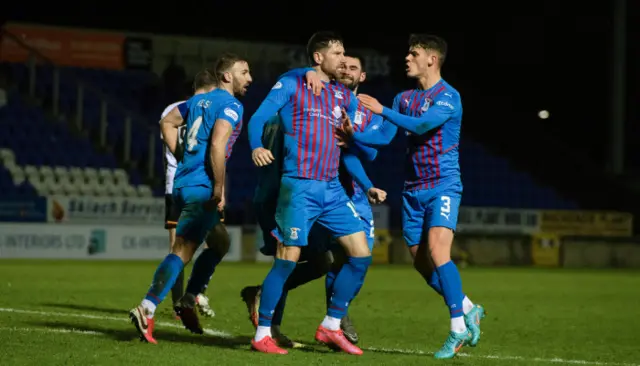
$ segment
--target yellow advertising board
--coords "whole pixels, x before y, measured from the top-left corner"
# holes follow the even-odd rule
[[[574,211],[552,210],[543,210],[540,216],[540,232],[545,233],[550,233],[565,236],[616,236],[623,237],[632,236],[633,215],[629,213],[615,212],[591,211]]]
[[[560,239],[559,235],[546,233],[539,233],[531,236],[532,243],[531,250],[532,261],[535,266],[556,267],[560,266]]]

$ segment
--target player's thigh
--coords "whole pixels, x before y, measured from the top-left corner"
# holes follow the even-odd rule
[[[333,242],[331,235],[327,229],[318,223],[315,223],[310,230],[308,238],[308,245],[302,249],[299,261],[310,261],[314,258],[326,255],[327,251],[329,251]]]
[[[176,236],[182,237],[191,244],[198,246],[203,242],[212,228],[219,223],[220,217],[220,213],[216,210],[206,210],[203,205],[211,198],[211,188],[204,186],[195,186],[193,187],[181,187],[179,194],[183,203],[182,208],[178,223],[176,230]]]
[[[461,198],[462,190],[461,184],[457,183],[453,183],[445,186],[439,187],[433,190],[433,193],[429,199],[427,206],[427,215],[425,221],[425,229],[429,229],[437,227],[441,227],[446,228],[452,231],[456,229]]]
[[[337,187],[331,186],[326,193],[324,205],[322,213],[318,218],[318,223],[327,228],[334,238],[339,238],[360,232],[364,230],[361,222],[360,215],[357,211],[354,203],[349,198],[344,190],[341,186]]]
[[[374,221],[373,214],[371,206],[366,198],[363,200],[359,197],[354,197],[354,204],[362,222],[363,230],[367,238],[367,241],[370,251],[372,250],[375,242],[375,236]]]
[[[263,241],[263,245],[260,249],[261,253],[268,256],[272,256],[276,253],[278,241],[274,235],[273,231],[275,230],[277,225],[276,222],[275,217],[277,202],[277,197],[271,202],[254,202],[254,208],[259,226],[261,230]]]
[[[423,235],[424,226],[427,207],[425,203],[430,199],[428,190],[418,190],[416,191],[405,191],[402,195],[402,224],[404,240],[408,247],[412,247],[419,244]]]
[[[165,194],[165,223],[164,227],[168,230],[176,228],[178,219],[180,215],[180,211],[178,205],[174,201],[173,194]]]
[[[308,243],[308,236],[311,228],[322,212],[321,200],[324,189],[321,183],[312,180],[283,177],[281,183],[275,217],[277,226],[274,233],[279,240],[286,246],[306,246]]]
[[[224,223],[218,222],[210,231],[207,236],[206,239],[207,248],[211,249],[215,251],[219,257],[224,257],[227,253],[230,247],[230,238],[228,232]]]

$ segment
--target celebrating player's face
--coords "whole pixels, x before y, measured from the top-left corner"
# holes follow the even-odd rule
[[[345,60],[345,55],[344,57],[345,50],[343,44],[338,42],[333,42],[321,53],[323,57],[320,64],[321,69],[328,75],[338,80],[340,76],[339,69],[344,68]]]
[[[237,61],[231,69],[231,73],[233,77],[232,85],[233,89],[235,95],[244,96],[246,92],[248,87],[252,83],[252,78],[249,70],[249,66],[247,62],[243,61]]]
[[[415,78],[426,74],[430,61],[428,52],[424,48],[418,47],[413,47],[409,49],[409,52],[405,59],[406,61],[406,68],[407,76]]]
[[[366,77],[366,73],[362,72],[361,61],[357,58],[345,56],[345,67],[339,69],[340,73],[339,81],[349,88],[349,89],[354,90],[360,83],[364,81]]]

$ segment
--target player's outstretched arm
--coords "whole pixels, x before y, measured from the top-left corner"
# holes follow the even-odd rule
[[[374,98],[370,96],[362,94],[358,96],[363,105],[374,113],[382,115],[388,121],[415,134],[421,135],[442,125],[458,112],[460,108],[460,98],[458,94],[445,93],[451,96],[446,96],[442,92],[434,101],[433,105],[419,117],[413,117],[402,114],[398,111],[383,106]]]
[[[347,141],[352,140],[354,133],[351,116],[344,107],[342,109],[341,126],[335,130],[336,136],[339,141],[338,146],[344,147],[347,145]],[[359,157],[360,157],[368,161],[372,161],[376,158],[377,154],[377,150],[371,147],[365,145],[355,140],[351,150],[357,153]]]
[[[397,132],[397,127],[396,125],[385,121],[383,117],[377,114],[372,116],[372,121],[368,127],[363,131],[354,133],[354,140],[366,146],[375,147],[385,146],[391,143]]]
[[[296,78],[301,77],[305,77],[307,88],[308,89],[312,90],[314,95],[319,96],[324,88],[324,85],[317,72],[314,68],[307,67],[305,68],[299,68],[293,69],[281,75],[279,79],[286,77],[291,77]]]
[[[264,131],[264,127],[268,120],[278,113],[289,100],[291,96],[295,93],[297,79],[290,77],[286,77],[280,79],[272,88],[266,98],[261,104],[257,111],[252,116],[248,124],[248,134],[250,146],[252,150],[260,148],[264,148],[262,141],[262,136]]]
[[[186,114],[186,103],[182,103],[175,107],[162,119],[160,123],[162,136],[165,143],[169,149],[170,152],[175,155],[176,150],[178,142],[178,128],[184,124],[184,117]]]

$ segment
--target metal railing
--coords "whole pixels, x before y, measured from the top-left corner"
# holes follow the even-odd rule
[[[149,180],[156,179],[155,164],[155,150],[157,141],[159,137],[159,130],[157,126],[149,125],[146,117],[124,106],[116,98],[102,91],[99,87],[85,80],[70,69],[61,67],[53,62],[40,52],[27,44],[15,35],[2,29],[0,35],[5,43],[9,39],[25,50],[29,55],[27,63],[27,92],[30,97],[36,99],[45,97],[50,99],[51,113],[57,118],[63,118],[63,112],[61,106],[61,80],[75,84],[76,92],[75,107],[72,111],[73,117],[67,116],[67,121],[80,132],[95,133],[94,144],[105,150],[110,147],[115,149],[120,142],[120,160],[127,168],[135,168]],[[136,141],[132,141],[132,132],[133,128],[147,131],[149,142],[145,168],[146,172],[141,171],[139,166],[131,159],[131,150]],[[91,131],[86,124],[85,102],[88,97],[95,97],[100,101],[99,118],[96,131]],[[110,112],[116,112],[124,116],[123,136],[114,141],[109,141],[107,132],[109,124],[108,116]],[[50,95],[38,95],[37,81],[42,81],[38,74],[45,67],[52,67]]]

